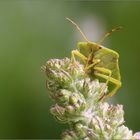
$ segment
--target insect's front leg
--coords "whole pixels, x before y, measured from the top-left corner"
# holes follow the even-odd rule
[[[101,61],[100,59],[93,59],[92,64],[88,65],[88,63],[85,68],[86,71],[93,67]]]
[[[75,56],[77,56],[82,60],[84,64],[86,64],[87,58],[88,57],[86,57],[81,53],[77,50],[72,50],[71,55],[72,55],[71,58],[71,62],[75,64],[76,64],[76,61]]]

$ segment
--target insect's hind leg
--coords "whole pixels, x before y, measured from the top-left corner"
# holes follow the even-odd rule
[[[106,83],[107,86],[108,82],[111,82],[117,86],[113,89],[112,88],[112,92],[111,90],[107,95],[103,95],[103,97],[101,97],[101,100],[105,98],[113,96],[116,92],[121,86],[121,82],[120,81],[115,79],[111,77],[111,73],[110,75],[101,74],[103,73],[104,70],[104,73],[108,74],[107,73],[109,74],[110,72],[109,73],[110,70],[103,68],[96,67],[96,68],[94,69],[99,70],[95,72],[95,75],[105,79],[107,80]],[[101,71],[102,73],[100,73]]]
[[[110,97],[113,96],[116,92],[121,86],[121,82],[119,81],[117,81],[116,86],[106,97]]]
[[[96,70],[98,74],[98,72],[100,72],[104,74],[108,74],[108,78],[106,82],[107,84],[109,81],[110,76],[111,78],[112,72],[112,71],[108,69],[96,66],[95,68],[94,66],[94,70]],[[96,72],[95,71],[95,73],[96,73]]]
[[[106,79],[105,86],[103,86],[102,90],[101,90],[101,94],[102,95],[101,97],[100,100],[102,100],[105,97],[104,91],[105,90],[107,85],[108,85],[109,82],[112,74],[111,70],[105,68],[102,68],[102,67],[94,67],[94,70],[96,70],[97,72],[95,72],[95,75],[99,76],[100,77],[104,78],[104,79]],[[103,77],[106,76],[105,74],[107,74],[107,78]],[[101,74],[101,73],[104,73],[104,74]],[[100,72],[102,72],[100,73]]]
[[[81,53],[77,50],[72,50],[71,55],[71,62],[75,64],[76,64],[76,61],[75,56],[79,56],[77,57],[81,58],[82,61],[84,61],[82,62],[86,64],[87,58],[88,57],[86,57]]]

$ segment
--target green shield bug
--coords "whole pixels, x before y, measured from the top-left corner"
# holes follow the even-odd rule
[[[89,41],[85,35],[81,30],[77,24],[75,22],[68,18],[65,18],[69,21],[77,28],[85,40],[87,42],[79,42],[77,48],[78,46],[78,49],[71,51],[72,55],[71,59],[74,64],[76,65],[76,61],[75,56],[79,57],[81,61],[85,64],[85,71],[89,72],[89,74],[93,77],[91,78],[97,77],[101,80],[105,80],[106,85],[108,85],[108,93],[102,95],[101,99],[105,99],[104,98],[113,96],[116,92],[121,86],[121,79],[119,67],[118,63],[119,55],[116,51],[112,50],[101,45],[105,38],[111,34],[112,32],[117,31],[121,29],[121,27],[118,27],[113,29],[109,32],[104,35],[97,43]],[[105,89],[101,90],[104,91],[104,90]]]

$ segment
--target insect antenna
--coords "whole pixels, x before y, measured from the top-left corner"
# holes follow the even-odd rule
[[[85,35],[77,24],[69,18],[68,17],[64,17],[67,18],[65,19],[71,22],[78,30],[86,41],[89,42],[91,42],[87,39],[86,35]]]
[[[122,26],[117,26],[119,27],[114,28],[109,32],[108,32],[96,43],[98,44],[102,44],[104,42],[105,38],[109,36],[114,32],[118,31],[122,29]]]

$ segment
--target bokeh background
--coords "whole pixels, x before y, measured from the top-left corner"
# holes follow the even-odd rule
[[[120,55],[120,64],[123,86],[112,99],[113,104],[119,103],[124,105],[126,125],[135,132],[140,130],[140,1],[114,1],[110,2],[82,1],[67,1],[23,0],[0,0],[0,138],[44,138],[48,139],[55,138],[60,138],[60,134],[67,126],[63,124],[58,124],[49,112],[49,108],[53,103],[48,95],[45,84],[46,77],[44,73],[41,73],[40,67],[50,58],[59,58],[70,57],[70,51],[76,48],[77,41],[83,41],[83,39],[78,32],[64,17],[69,17],[78,23],[89,39],[96,42],[106,32],[116,26],[121,25],[123,26],[122,31],[113,34],[109,37],[106,40],[103,45],[117,51]]]

